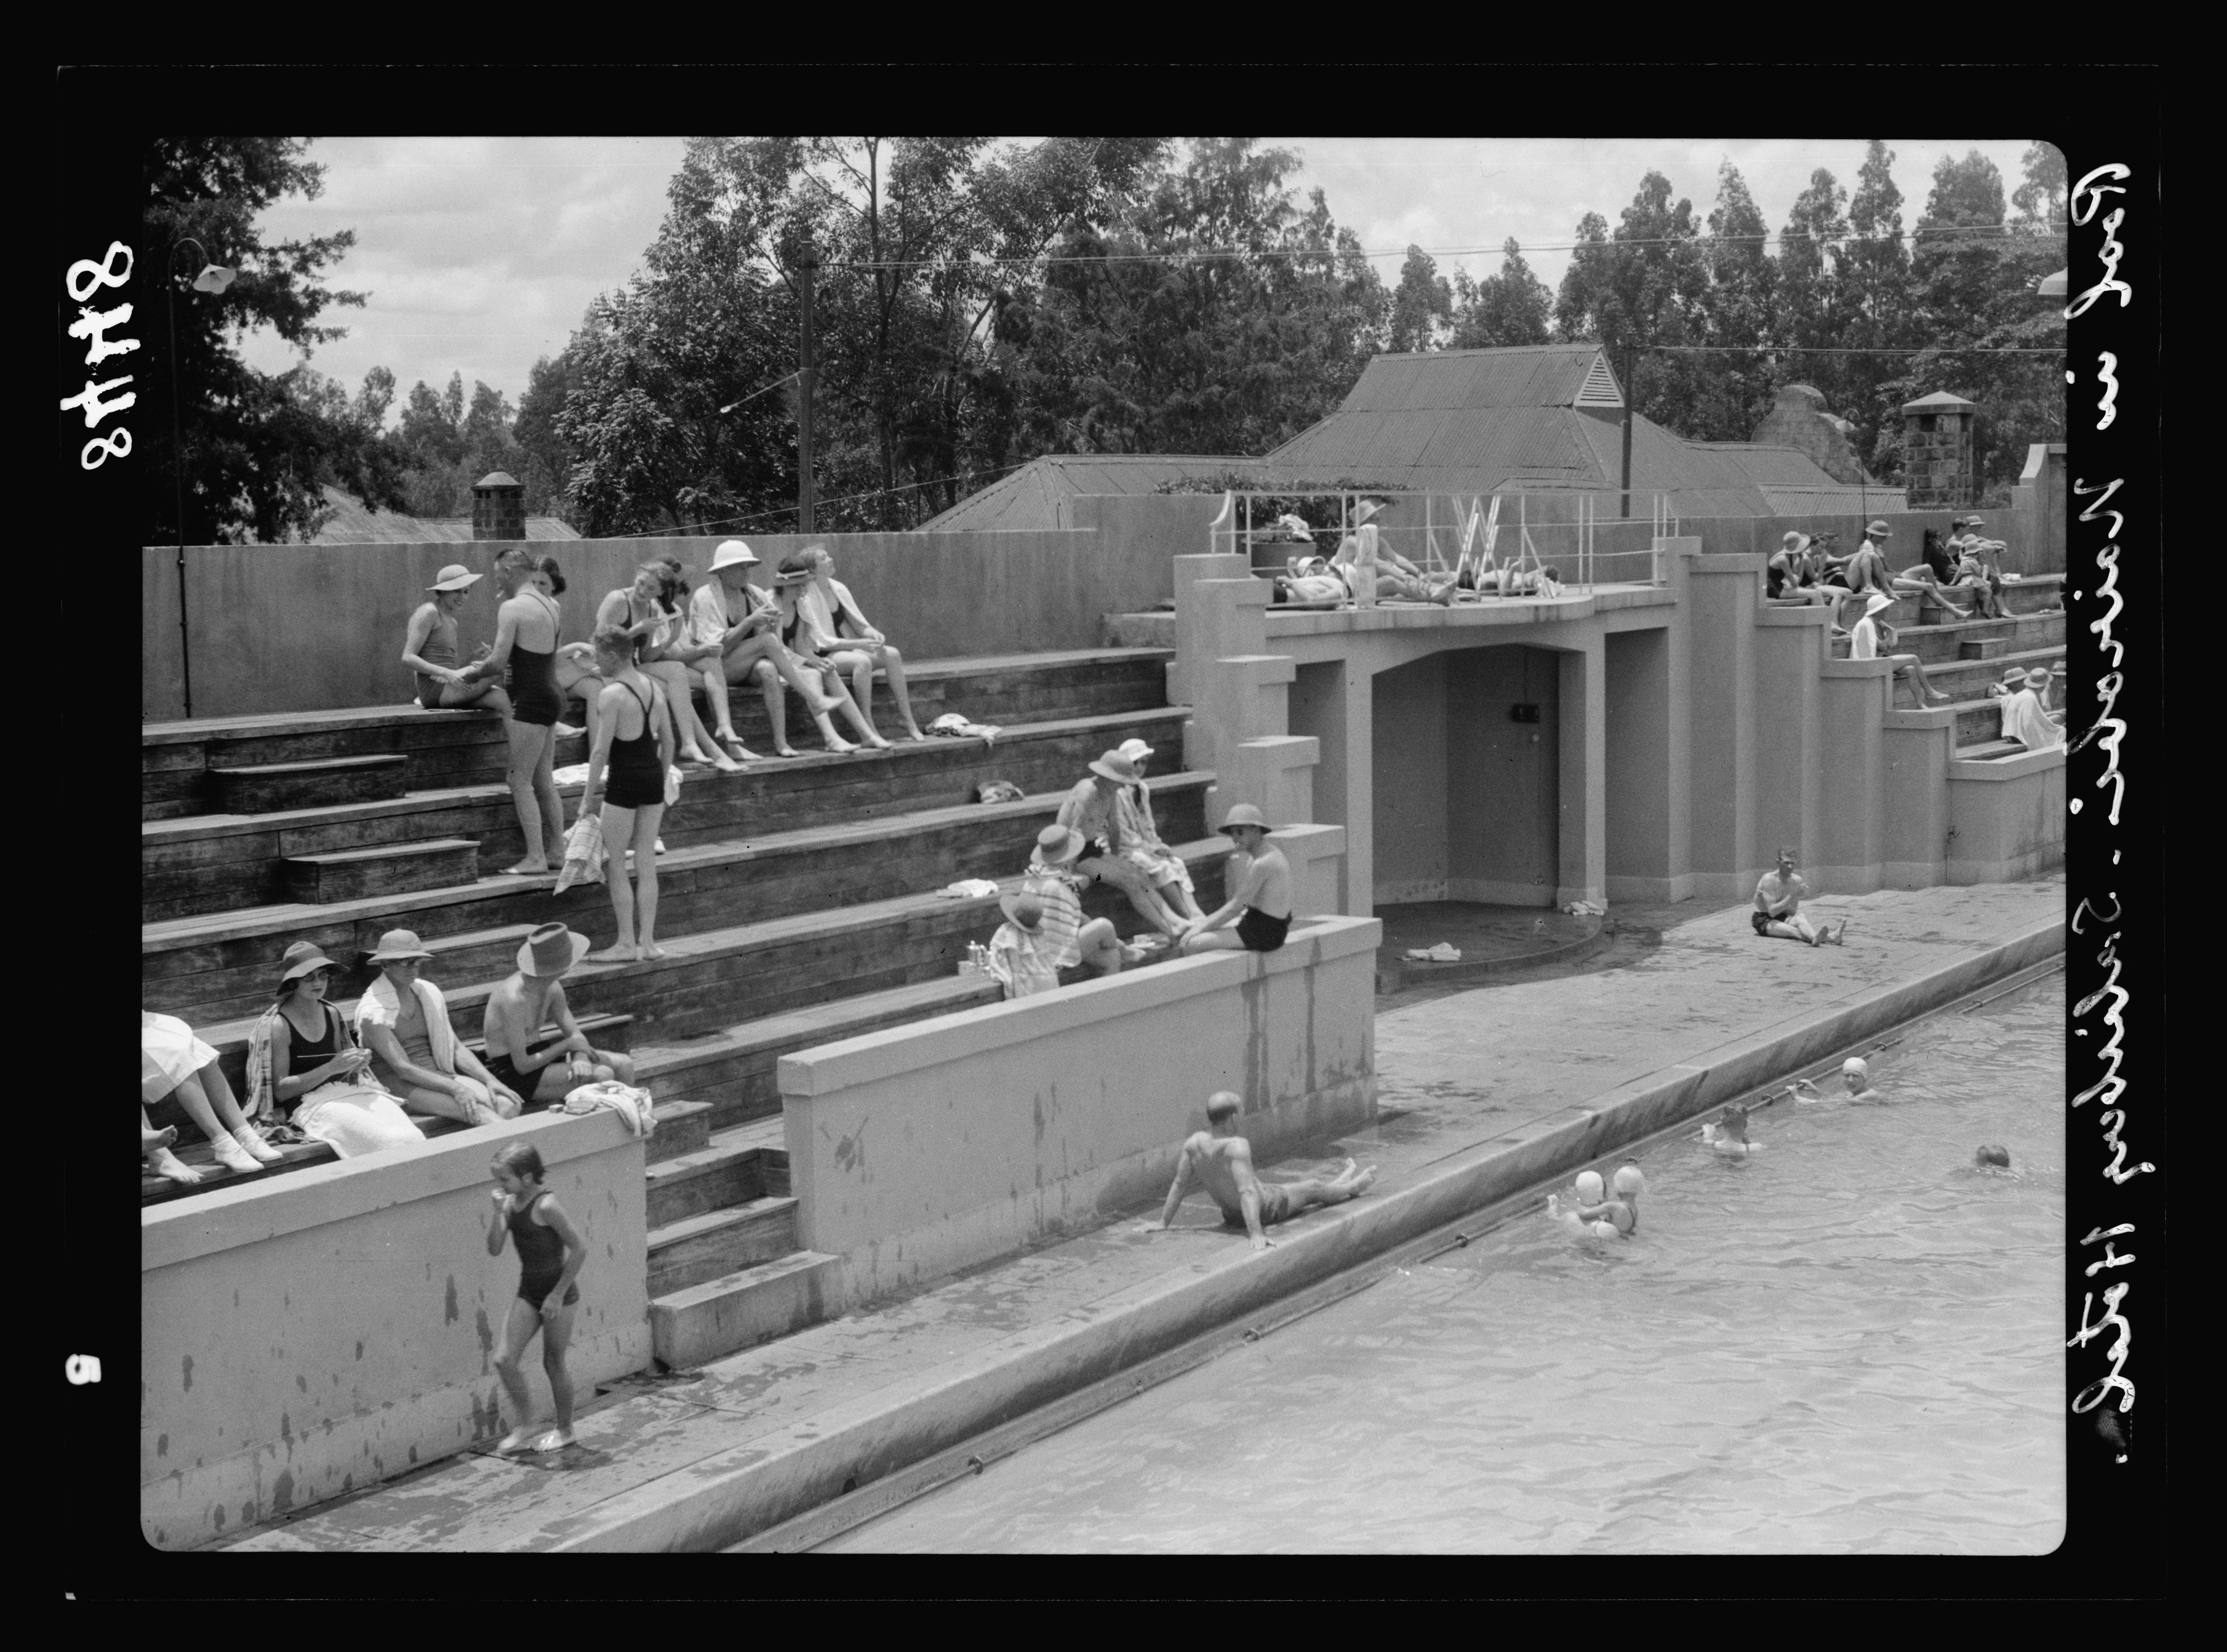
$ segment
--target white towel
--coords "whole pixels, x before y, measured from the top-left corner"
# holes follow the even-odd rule
[[[577,883],[605,883],[606,852],[603,845],[600,810],[593,813],[584,813],[567,834],[565,860],[552,893],[559,893]]]
[[[612,1081],[600,1081],[576,1088],[565,1097],[564,1112],[582,1115],[603,1107],[618,1113],[633,1135],[646,1139],[654,1132],[654,1099],[648,1090]]]
[[[938,891],[941,896],[952,898],[978,899],[996,895],[999,891],[998,883],[991,880],[976,878],[958,880]]]

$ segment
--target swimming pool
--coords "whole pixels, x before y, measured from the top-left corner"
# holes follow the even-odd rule
[[[1886,1106],[1774,1106],[1754,1114],[1755,1158],[1721,1159],[1687,1133],[1647,1149],[1639,1234],[1629,1242],[1579,1243],[1535,1209],[1450,1253],[1408,1269],[834,1540],[833,1550],[1037,1552],[2047,1553],[2064,1533],[2063,979],[2053,973],[1993,1002],[1916,1023],[1872,1062]],[[2011,1173],[1972,1168],[1980,1142],[2008,1145]]]

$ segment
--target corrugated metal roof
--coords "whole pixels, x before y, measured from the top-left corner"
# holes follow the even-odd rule
[[[422,543],[470,543],[474,536],[470,517],[425,519],[388,511],[375,512],[341,488],[328,485],[322,491],[326,503],[335,513],[309,543],[321,545],[361,544]],[[526,537],[531,540],[569,540],[579,539],[577,532],[557,518],[537,516],[526,519]]]
[[[1152,494],[1165,482],[1234,471],[1254,473],[1268,481],[1275,469],[1261,460],[1234,456],[1109,455],[1043,455],[923,523],[919,531],[1037,530],[1073,525],[1067,502],[1079,496]]]
[[[1766,487],[1760,490],[1773,515],[1846,513],[1868,516],[1881,513],[1900,513],[1909,510],[1904,488],[1835,483],[1821,487]]]
[[[1782,486],[1805,487],[1818,485],[1816,479],[1820,468],[1810,456],[1791,445],[1748,443],[1692,443],[1688,445],[1722,456],[1749,481],[1759,487]]]

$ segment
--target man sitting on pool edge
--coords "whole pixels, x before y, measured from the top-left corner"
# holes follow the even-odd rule
[[[1210,1129],[1194,1133],[1184,1142],[1177,1171],[1164,1208],[1158,1228],[1167,1229],[1190,1187],[1194,1173],[1222,1211],[1226,1224],[1247,1228],[1255,1252],[1273,1247],[1262,1230],[1318,1205],[1330,1205],[1356,1197],[1372,1184],[1377,1172],[1374,1166],[1357,1171],[1351,1158],[1337,1177],[1308,1178],[1287,1183],[1264,1182],[1254,1173],[1249,1143],[1234,1131],[1242,1102],[1236,1094],[1224,1090],[1209,1096],[1205,1110]]]
[[[1215,948],[1271,953],[1284,945],[1292,915],[1291,870],[1281,851],[1265,843],[1272,829],[1258,808],[1249,804],[1238,804],[1230,810],[1221,830],[1236,843],[1224,882],[1232,897],[1215,912],[1188,922],[1177,933],[1179,951],[1187,955]]]

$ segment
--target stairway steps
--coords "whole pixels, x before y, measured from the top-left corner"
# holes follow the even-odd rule
[[[389,753],[245,767],[209,767],[209,798],[216,808],[226,813],[252,814],[392,799],[401,795],[409,761],[403,754]]]
[[[314,906],[453,886],[476,879],[478,845],[469,839],[441,839],[426,841],[285,858],[284,867],[289,893],[296,902]]]
[[[659,1229],[685,1219],[768,1196],[786,1196],[787,1189],[769,1187],[765,1170],[769,1151],[757,1139],[728,1132],[712,1131],[701,1148],[660,1160],[647,1168],[645,1184],[648,1225]]]
[[[669,939],[728,922],[737,911],[768,918],[932,890],[963,877],[1009,875],[1025,862],[1035,834],[1052,819],[1062,791],[995,805],[967,803],[833,826],[777,832],[750,840],[672,847],[660,860],[660,936]],[[288,906],[203,915],[143,927],[143,1007],[195,1018],[229,1018],[267,1001],[272,961],[292,939],[311,940],[343,967],[335,992],[360,993],[372,976],[363,959],[387,928],[413,928],[433,951],[467,936],[499,950],[502,935],[520,925],[563,921],[602,943],[615,933],[607,890],[590,883],[552,896],[553,879],[496,876],[452,888],[320,908]],[[1150,782],[1165,835],[1177,842],[1204,834],[1206,774],[1158,775]],[[462,966],[444,961],[432,973],[446,986]]]
[[[798,1331],[826,1318],[839,1307],[833,1294],[840,1286],[840,1258],[799,1249],[759,1264],[654,1297],[649,1305],[654,1353],[669,1369],[690,1371],[730,1353]]]
[[[653,1108],[657,1127],[645,1143],[646,1163],[652,1165],[702,1151],[710,1144],[713,1109],[706,1103],[689,1100],[660,1101]]]
[[[656,1298],[794,1253],[798,1247],[795,1229],[797,1202],[793,1196],[756,1198],[741,1205],[692,1215],[652,1228],[648,1236],[648,1294]]]

